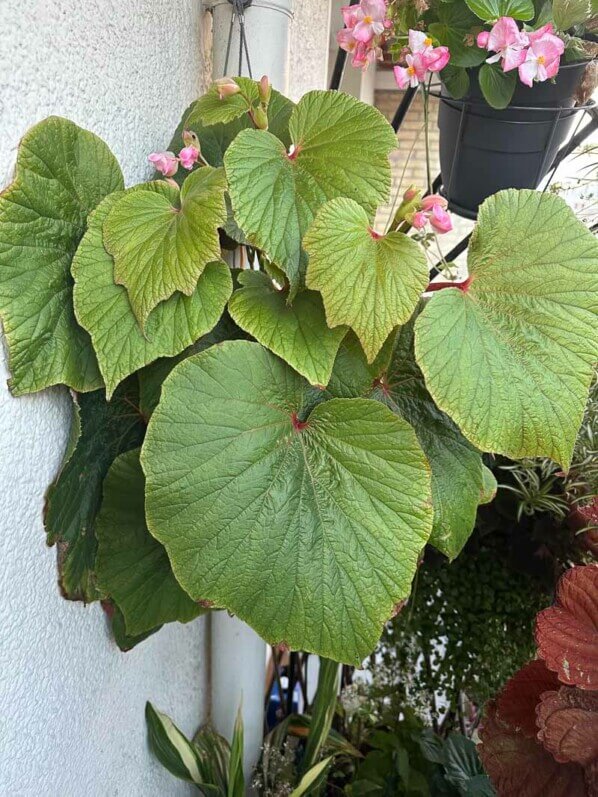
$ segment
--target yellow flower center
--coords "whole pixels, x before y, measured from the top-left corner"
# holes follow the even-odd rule
[[[367,24],[372,24],[373,22],[373,17],[369,16],[365,16],[363,22]]]
[[[414,67],[413,66],[409,66],[407,69],[407,73],[411,76],[415,75],[416,73],[416,71]]]
[[[545,56],[541,55],[537,57],[537,63],[540,65],[544,65],[545,61]]]
[[[424,41],[424,45],[427,47],[432,45],[433,42],[431,38],[427,37]]]

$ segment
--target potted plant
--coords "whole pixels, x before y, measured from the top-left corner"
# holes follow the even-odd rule
[[[535,5],[531,0],[456,0],[450,3],[439,0],[362,0],[361,4],[344,8],[346,28],[339,33],[339,45],[352,52],[354,65],[364,67],[378,56],[385,43],[396,63],[395,72],[400,88],[421,84],[428,93],[430,73],[440,72],[441,86],[439,97],[440,158],[443,189],[453,208],[463,215],[474,218],[483,199],[505,188],[536,188],[551,166],[557,152],[570,133],[580,106],[574,109],[576,94],[596,46],[581,37],[596,24],[589,4],[583,0],[574,3],[558,0]],[[370,26],[371,37],[368,41],[362,17],[375,17],[382,20]]]

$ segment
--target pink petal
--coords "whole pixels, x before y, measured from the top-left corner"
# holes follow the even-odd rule
[[[541,38],[547,34],[554,34],[554,27],[552,23],[548,23],[540,28],[527,34],[530,41],[531,42],[535,41]]]
[[[361,0],[360,5],[364,15],[372,17],[376,22],[383,22],[386,16],[387,8],[385,0]]]
[[[427,49],[431,45],[425,44],[429,36],[424,32],[410,29],[408,34],[409,40],[409,47],[413,53],[421,52]]]
[[[418,81],[423,81],[426,77],[428,69],[426,57],[423,53],[415,53],[411,58],[407,58],[408,62],[415,70],[415,76]]]
[[[522,83],[530,87],[533,85],[533,80],[537,74],[537,62],[528,56],[528,59],[518,67],[519,77]]]
[[[435,205],[440,206],[443,210],[449,205],[446,199],[440,195],[436,194],[432,194],[427,196],[422,199],[421,204],[422,210],[427,211],[431,211]]]
[[[428,220],[428,214],[422,211],[417,211],[419,212],[414,213],[411,221],[411,225],[415,228],[419,230],[423,229],[426,225]]]
[[[496,52],[501,51],[510,45],[519,43],[519,30],[514,19],[507,17],[501,17],[493,26],[489,34],[487,48]]]
[[[526,60],[527,54],[527,50],[525,49],[513,47],[508,47],[505,52],[502,66],[504,72],[507,72],[518,67]]]
[[[427,69],[432,72],[439,72],[447,65],[450,59],[450,53],[448,47],[444,46],[435,48],[424,54],[424,57]]]
[[[359,6],[343,6],[341,9],[343,17],[343,21],[347,28],[352,28],[363,18],[364,14]]]
[[[337,42],[340,48],[350,53],[354,51],[357,43],[352,30],[346,28],[338,31],[337,34]]]
[[[410,76],[406,68],[401,66],[395,66],[393,72],[394,70],[395,79],[397,84],[400,89],[405,89],[409,86],[410,82]]]
[[[353,32],[354,37],[358,41],[366,44],[370,43],[374,36],[374,33],[372,25],[363,21],[361,21],[354,27]]]
[[[430,225],[439,233],[447,233],[453,229],[451,218],[447,211],[438,204],[435,204],[429,217]]]
[[[477,46],[483,49],[487,49],[489,37],[489,32],[483,31],[478,34],[476,41]]]

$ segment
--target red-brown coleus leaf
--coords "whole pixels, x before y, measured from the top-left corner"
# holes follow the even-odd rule
[[[554,758],[537,740],[527,737],[520,731],[516,730],[498,716],[496,702],[490,701],[486,707],[486,714],[480,730],[481,743],[478,747],[479,757],[499,797],[583,797],[589,793],[584,783],[584,770],[580,765],[573,763],[562,764],[557,762]]]
[[[577,762],[585,767],[598,760],[598,692],[583,691],[575,687],[562,687],[557,691],[544,692],[537,710],[538,738],[558,762]]]
[[[548,668],[556,672],[563,683],[589,690],[598,690],[598,565],[588,565],[571,568],[561,578],[558,585],[555,604],[539,613],[536,620],[536,640],[539,656],[545,661]]]
[[[560,685],[557,675],[547,668],[544,661],[538,659],[530,662],[519,670],[505,685],[496,699],[497,712],[501,720],[508,724],[515,730],[520,731],[529,738],[535,738],[538,732],[538,727],[536,721],[536,708],[540,701],[540,696],[545,692],[558,689]]]

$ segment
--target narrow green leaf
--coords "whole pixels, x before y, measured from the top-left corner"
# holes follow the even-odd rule
[[[468,6],[475,15],[486,22],[496,21],[499,17],[510,17],[517,20],[528,21],[534,17],[535,10],[533,0],[465,0]]]
[[[244,797],[245,793],[245,783],[243,771],[244,733],[241,707],[239,707],[235,723],[231,747],[229,769],[227,797]]]
[[[428,269],[423,249],[412,239],[400,232],[391,232],[384,236],[379,236],[371,230],[366,211],[353,201],[345,198],[339,198],[323,205],[303,240],[309,259],[306,281],[308,287],[321,292],[325,306],[327,323],[333,327],[344,323],[355,331],[370,362],[375,358],[393,328],[408,321],[428,283]]]
[[[481,450],[501,453],[512,458],[548,456],[566,468],[570,461],[598,354],[598,242],[560,197],[527,190],[508,190],[495,195],[482,204],[469,249],[468,266],[472,284],[466,292],[451,287],[434,295],[416,322],[415,352],[429,390],[438,406],[450,415],[466,435]]]
[[[136,636],[169,622],[189,622],[202,613],[202,609],[180,587],[173,574],[165,549],[150,535],[145,521],[144,500],[145,479],[139,460],[140,449],[136,449],[117,457],[104,480],[102,505],[96,521],[96,536],[98,540],[96,570],[99,589],[111,597],[123,613],[128,635]]]
[[[396,147],[395,133],[379,111],[344,94],[336,92],[312,91],[303,97],[291,115],[289,126],[293,147],[292,154],[273,134],[255,130],[243,130],[228,149],[224,159],[234,213],[238,223],[251,242],[262,250],[285,272],[294,290],[299,286],[306,263],[300,242],[319,207],[327,200],[340,196],[352,197],[372,214],[379,203],[387,198],[390,186],[389,152]]]
[[[195,291],[188,297],[177,293],[157,306],[148,317],[144,334],[139,327],[130,305],[126,289],[121,285],[116,285],[113,278],[114,262],[112,256],[105,250],[102,237],[103,222],[124,193],[116,192],[105,199],[90,217],[87,231],[79,245],[72,264],[72,271],[75,282],[73,294],[76,317],[81,326],[90,333],[109,397],[120,382],[130,374],[160,357],[170,357],[176,355],[210,330],[218,321],[232,291],[232,282],[229,269],[222,261],[208,264],[200,277]],[[155,183],[138,185],[137,190],[151,190]]]
[[[328,757],[320,762],[309,770],[302,778],[300,782],[290,795],[290,797],[301,797],[304,795],[308,794],[310,789],[314,788],[323,776],[332,761],[332,757]]]
[[[374,648],[381,627],[397,603],[408,594],[419,555],[432,529],[430,476],[425,458],[409,425],[378,402],[358,399],[328,401],[312,409],[313,389],[288,366],[255,342],[234,341],[214,346],[181,362],[164,382],[160,404],[152,416],[141,457],[146,479],[146,513],[151,533],[166,546],[177,580],[194,599],[206,599],[235,613],[271,643],[286,642],[291,648],[311,651],[333,659],[357,663]]]
[[[76,324],[72,306],[70,264],[85,229],[87,216],[106,195],[123,187],[123,178],[117,162],[107,146],[93,134],[62,118],[50,117],[31,128],[20,143],[15,180],[0,196],[0,314],[9,349],[10,387],[14,396],[41,390],[52,385],[63,383],[78,391],[89,391],[100,387],[102,382],[88,334]]]
[[[308,772],[318,761],[323,746],[328,739],[336,707],[336,703],[340,682],[339,666],[337,662],[320,657],[317,689],[311,713],[311,718],[307,742],[302,761],[302,772]]]
[[[236,324],[284,360],[314,385],[327,385],[338,348],[346,332],[345,326],[330,330],[327,325],[321,297],[319,293],[311,291],[303,291],[297,294],[290,305],[287,301],[289,292],[277,290],[268,276],[260,272],[244,271],[239,276],[239,282],[242,287],[234,293],[229,303],[229,311]]]
[[[59,554],[60,583],[66,598],[90,601],[98,598],[94,573],[97,544],[94,532],[95,519],[101,503],[102,484],[110,465],[118,455],[140,445],[146,427],[137,408],[138,400],[137,379],[133,377],[121,385],[110,402],[106,402],[103,390],[74,397],[75,406],[74,429],[80,433],[75,446],[70,445],[59,475],[46,493],[45,524],[49,544],[59,543]]]
[[[198,280],[208,263],[220,259],[218,228],[226,219],[224,195],[226,180],[223,170],[206,166],[196,170],[186,179],[180,191],[165,181],[149,183],[146,190],[130,189],[121,196],[111,209],[104,223],[104,245],[114,259],[114,282],[126,287],[131,307],[141,327],[145,329],[149,314],[158,304],[178,291],[190,297],[196,289]]]
[[[195,751],[192,745],[167,715],[157,711],[150,702],[147,702],[145,712],[148,734],[148,740],[151,751],[165,768],[175,776],[186,781],[197,784],[202,782]]]
[[[486,64],[481,65],[479,73],[479,82],[481,90],[488,104],[497,109],[502,109],[507,107],[511,101],[517,81],[517,73],[515,69],[505,73],[498,64]]]

